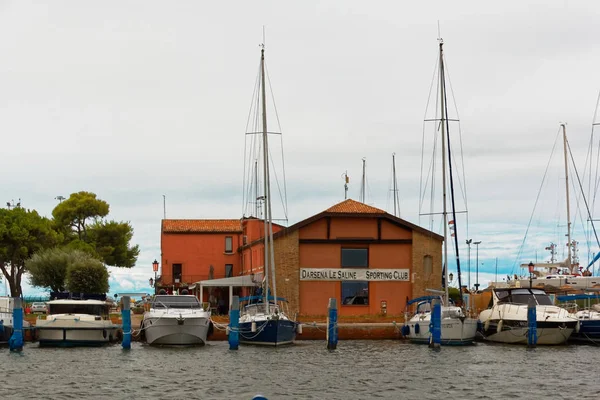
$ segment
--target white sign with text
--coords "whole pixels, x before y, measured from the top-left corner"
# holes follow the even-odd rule
[[[409,269],[379,269],[357,268],[345,268],[341,269],[327,268],[300,268],[300,280],[303,281],[363,281],[409,281]]]

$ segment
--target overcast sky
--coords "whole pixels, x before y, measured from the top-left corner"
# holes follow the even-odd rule
[[[141,251],[136,268],[112,272],[111,291],[147,291],[154,258],[160,259],[160,225],[165,194],[167,218],[237,218],[241,217],[244,135],[259,61],[262,32],[265,25],[267,64],[283,133],[290,223],[301,221],[344,199],[342,173],[347,170],[350,180],[349,196],[358,200],[363,156],[367,159],[368,204],[391,211],[391,156],[395,151],[402,219],[428,226],[418,213],[423,121],[437,57],[439,21],[452,88],[460,118],[469,215],[468,236],[464,215],[458,218],[462,265],[466,265],[465,238],[479,239],[480,282],[484,284],[494,275],[497,256],[501,274],[512,273],[561,122],[566,122],[570,144],[579,170],[583,171],[600,84],[598,40],[600,36],[600,4],[596,1],[559,1],[457,2],[337,1],[268,2],[120,1],[54,1],[50,2],[0,1],[0,171],[0,204],[20,198],[23,205],[50,217],[56,196],[91,190],[111,205],[111,219],[131,221]],[[549,236],[526,242],[523,256],[545,258],[543,247],[567,232],[558,215],[561,177],[549,181],[548,214],[534,218]],[[470,252],[474,284],[475,248]]]

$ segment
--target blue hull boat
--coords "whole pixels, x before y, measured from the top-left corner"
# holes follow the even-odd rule
[[[249,344],[275,346],[290,344],[292,344],[296,336],[296,323],[286,319],[281,319],[277,320],[257,321],[256,322],[255,332],[252,332],[252,322],[240,323],[239,327],[240,337],[240,343]]]

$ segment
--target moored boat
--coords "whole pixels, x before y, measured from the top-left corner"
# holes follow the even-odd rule
[[[14,307],[13,299],[9,297],[0,297],[0,343],[7,343],[10,339],[13,333],[14,329],[13,317]],[[23,329],[29,329],[31,324],[27,321],[23,320]]]
[[[560,302],[565,302],[566,310],[570,309],[569,305],[574,305],[573,312],[570,314],[579,321],[578,325],[576,329],[569,338],[569,341],[580,343],[600,344],[600,303],[597,302],[600,300],[599,294],[575,294],[573,295],[566,295],[558,296],[557,299]],[[588,304],[584,308],[579,309],[577,302],[583,302]],[[597,304],[590,305],[593,300]]]
[[[113,323],[109,316],[109,304],[105,300],[85,299],[61,299],[48,301],[48,315],[38,317],[36,324],[37,337],[41,346],[96,346],[108,343],[117,339],[117,333],[119,326]]]
[[[148,344],[155,345],[205,345],[211,326],[211,312],[206,310],[195,296],[182,294],[183,295],[157,295],[153,300],[149,310],[144,313],[141,328]]]
[[[241,315],[239,321],[240,343],[274,346],[292,344],[295,340],[297,329],[297,323],[291,320],[283,310],[281,310],[279,305],[275,303],[273,297],[269,295],[269,307],[266,303],[262,302],[263,298],[259,296],[248,296],[240,299],[240,302],[249,302],[241,307]],[[285,302],[284,298],[278,298],[278,302]]]
[[[567,310],[554,305],[551,299],[543,290],[527,288],[493,288],[492,293],[492,306],[480,312],[479,319],[481,323],[479,333],[484,340],[503,343],[520,344],[528,344],[527,334],[529,330],[528,321],[528,304],[532,301],[536,305],[537,345],[555,345],[564,344],[575,330],[578,324],[578,320],[569,314]]]

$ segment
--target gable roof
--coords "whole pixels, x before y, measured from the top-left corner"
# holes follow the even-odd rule
[[[385,211],[351,199],[347,199],[342,202],[335,205],[324,211],[327,213],[347,213],[370,214],[385,214]]]
[[[290,226],[278,232],[274,233],[273,237],[276,238],[283,236],[323,218],[330,217],[371,218],[383,218],[395,224],[421,233],[436,238],[442,242],[444,240],[443,236],[390,214],[382,210],[351,199],[348,199],[333,206],[322,212]]]
[[[162,232],[165,233],[241,233],[242,231],[241,221],[238,219],[164,219],[162,222]]]

